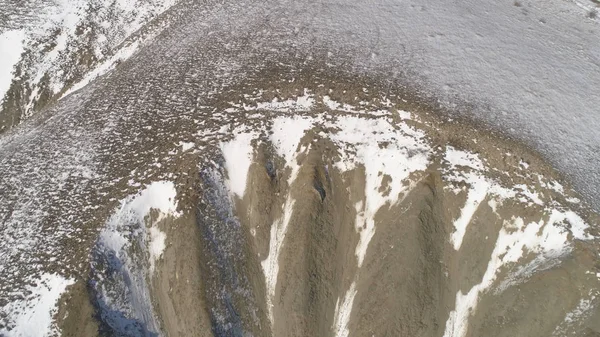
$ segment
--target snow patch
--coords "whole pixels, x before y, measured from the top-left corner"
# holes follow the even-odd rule
[[[195,147],[195,143],[191,142],[183,142],[183,141],[179,143],[179,146],[181,146],[183,152],[185,152]]]
[[[298,151],[298,146],[302,138],[305,134],[314,124],[314,119],[312,118],[300,116],[286,117],[282,116],[283,117],[277,117],[273,120],[271,140],[275,148],[278,155],[284,158],[287,166],[291,168],[291,173],[288,179],[288,185],[290,185],[295,179],[298,173],[299,167],[296,160],[296,156]]]
[[[287,228],[293,213],[293,208],[295,201],[288,196],[284,206],[284,212],[283,216],[272,224],[270,233],[269,250],[267,258],[260,262],[265,276],[267,308],[271,323],[274,323],[273,310],[276,286],[279,268],[278,260],[285,237],[287,232]]]
[[[369,243],[375,233],[375,226],[374,217],[378,210],[385,205],[392,206],[399,200],[401,194],[408,191],[409,187],[404,184],[413,172],[425,170],[429,164],[430,148],[426,141],[423,133],[401,122],[396,129],[386,118],[370,119],[351,116],[340,116],[337,121],[327,126],[337,129],[337,133],[329,135],[330,139],[342,148],[341,159],[336,165],[342,172],[354,169],[358,163],[365,167],[365,201],[362,209],[358,210],[355,224],[360,236],[356,251],[359,268],[362,265]],[[380,191],[385,175],[392,179],[386,191]]]
[[[593,237],[585,232],[589,226],[582,218],[572,211],[553,208],[545,208],[548,217],[527,223],[520,217],[505,221],[497,239],[495,247],[482,280],[465,294],[457,291],[455,309],[451,312],[446,324],[445,337],[463,337],[467,335],[469,317],[475,312],[480,294],[488,290],[497,279],[497,273],[504,267],[513,266],[523,258],[525,254],[537,254],[536,258],[528,264],[518,268],[516,272],[511,274],[497,286],[496,292],[501,292],[509,286],[523,281],[534,272],[550,268],[559,257],[569,252],[572,248],[569,239],[569,235],[578,240],[587,240]],[[482,201],[489,197],[488,204],[495,213],[500,202],[508,198],[516,199],[525,204],[533,203],[544,206],[537,192],[533,191],[526,185],[515,185],[511,187],[504,187],[484,176],[485,166],[476,154],[447,147],[444,159],[449,168],[444,171],[446,180],[460,184],[465,183],[470,186],[466,202],[459,217],[454,223],[455,231],[451,236],[451,241],[455,249],[459,249],[474,212]],[[557,192],[563,190],[555,185],[548,184],[546,188],[554,188]]]
[[[325,95],[322,99],[323,104],[324,104],[331,110],[337,110],[340,106],[341,104],[331,99],[329,96]]]
[[[587,298],[582,298],[576,308],[574,308],[571,312],[567,313],[564,322],[569,323],[576,321],[576,319],[586,315],[592,308],[593,310],[593,302],[595,298],[593,295],[591,298],[585,299]]]
[[[457,169],[462,166],[464,167],[468,167],[475,170],[484,170],[484,165],[482,161],[477,154],[470,152],[459,150],[451,146],[447,146],[444,156],[445,161],[446,161],[450,164],[452,168]]]
[[[273,119],[271,140],[278,155],[284,158],[287,167],[291,167],[291,173],[288,179],[288,186],[291,187],[297,176],[300,167],[297,163],[296,158],[300,141],[305,134],[314,124],[314,119],[309,117],[297,116],[290,117],[284,116],[280,116]],[[275,221],[271,226],[268,256],[261,263],[265,277],[267,292],[266,298],[269,317],[273,323],[273,310],[276,286],[279,268],[278,260],[287,231],[288,225],[292,215],[293,211],[294,200],[288,195],[284,205],[284,212],[281,218]],[[303,147],[299,151],[305,151],[310,147]]]
[[[369,244],[376,230],[374,217],[380,208],[386,206],[390,207],[397,203],[403,196],[407,195],[414,184],[408,181],[412,173],[425,170],[430,163],[431,148],[427,143],[424,134],[402,123],[395,127],[387,118],[369,119],[352,116],[341,116],[333,123],[326,125],[339,131],[327,136],[339,146],[341,159],[336,165],[341,171],[348,171],[356,168],[358,164],[363,164],[365,171],[365,200],[358,201],[355,205],[356,214],[355,225],[359,235],[359,240],[355,252],[359,268],[362,266]],[[357,292],[355,280],[341,301],[337,300],[333,327],[336,337],[347,337],[349,333],[348,326],[355,296]],[[390,181],[386,188],[382,191],[384,177],[389,177]]]
[[[562,323],[558,326],[557,326],[552,335],[553,336],[561,337],[565,336],[574,335],[574,331],[569,331],[575,326],[573,323],[585,321],[586,319],[589,320],[593,314],[597,304],[596,297],[597,299],[597,292],[591,290],[588,297],[581,298],[577,306],[567,313]]]
[[[345,295],[343,300],[340,306],[339,299],[336,302],[336,306],[334,316],[334,322],[333,326],[335,337],[349,337],[349,331],[348,326],[350,319],[350,315],[352,310],[352,306],[354,298],[357,292],[356,287],[356,282],[353,282],[348,290]]]
[[[242,108],[246,111],[260,110],[264,110],[282,112],[287,112],[291,111],[302,112],[310,111],[314,107],[315,101],[312,95],[308,93],[306,88],[303,95],[299,96],[295,99],[289,99],[281,101],[280,102],[278,98],[274,98],[271,102],[260,102],[255,106],[249,106],[244,104]]]
[[[181,215],[176,211],[177,205],[175,200],[176,196],[176,191],[173,183],[164,181],[159,181],[151,184],[135,196],[129,197],[122,201],[121,205],[108,221],[105,229],[100,236],[100,242],[106,247],[115,252],[121,252],[126,254],[125,250],[130,244],[130,227],[137,224],[142,230],[146,228],[145,223],[147,217],[152,209],[159,211],[158,217],[145,231],[144,237],[142,241],[147,242],[147,247],[149,254],[149,258],[150,270],[153,271],[155,263],[161,256],[166,246],[166,235],[155,225],[167,215],[177,217]]]
[[[127,46],[120,49],[112,56],[101,63],[88,73],[87,73],[83,79],[75,84],[64,93],[59,99],[61,99],[74,92],[88,85],[92,81],[97,78],[107,73],[111,70],[114,69],[117,64],[125,60],[130,58],[138,49],[140,44],[136,41]]]
[[[22,66],[21,70],[27,80],[23,85],[31,90],[24,99],[26,103],[24,118],[32,114],[34,106],[42,93],[44,75],[48,77],[47,87],[52,94],[57,94],[66,88],[68,81],[75,79],[70,68],[77,65],[72,63],[86,48],[90,48],[98,63],[85,70],[84,78],[63,94],[60,98],[82,88],[95,78],[114,68],[115,64],[130,57],[137,48],[140,42],[156,35],[156,30],[150,30],[143,37],[132,43],[125,41],[151,20],[175,4],[175,0],[160,1],[102,0],[97,1],[83,0],[59,0],[36,4],[36,9],[28,13],[29,9],[25,6],[23,14],[27,19],[15,26],[21,29],[8,31],[0,35],[0,102],[3,98],[7,87],[13,80],[12,69],[17,62]],[[14,5],[8,4],[6,10],[11,15],[22,10],[16,2]],[[83,46],[81,37],[92,32],[89,45]],[[24,51],[28,52],[28,59],[20,59]],[[16,19],[24,19],[17,14]]]
[[[539,198],[539,194],[537,192],[533,191],[530,190],[529,187],[523,184],[519,184],[514,186],[514,189],[520,190],[520,192],[519,193],[523,195],[532,202],[540,206],[544,204],[544,202]]]
[[[471,288],[467,294],[463,294],[460,290],[457,292],[455,308],[451,313],[446,323],[445,337],[463,337],[467,335],[469,317],[475,312],[479,299],[479,295],[491,287],[502,267],[508,264],[518,262],[525,252],[558,256],[568,253],[571,249],[568,243],[568,230],[559,225],[567,221],[572,227],[571,231],[576,239],[586,239],[590,237],[584,233],[588,226],[577,216],[570,212],[562,212],[554,210],[547,221],[532,222],[527,224],[519,217],[514,218],[510,221],[505,221],[497,239],[495,247],[481,282]]]
[[[158,228],[157,223],[167,216],[178,217],[175,185],[171,182],[159,181],[152,183],[135,195],[125,198],[109,219],[100,235],[95,249],[92,269],[94,276],[94,284],[99,310],[110,313],[104,317],[106,323],[118,332],[128,331],[143,328],[153,332],[159,332],[159,324],[155,314],[150,294],[150,282],[157,262],[166,247],[166,234]],[[152,210],[158,211],[157,218],[151,223],[147,223],[147,217]],[[108,269],[112,276],[108,278],[103,277]]]
[[[467,198],[464,206],[461,210],[460,215],[453,223],[455,230],[451,235],[450,240],[455,250],[459,250],[461,246],[469,224],[470,224],[475,213],[483,201],[489,196],[488,205],[496,212],[498,201],[515,196],[514,191],[504,188],[488,179],[483,174],[485,166],[477,154],[470,152],[457,149],[451,146],[447,146],[444,155],[444,160],[448,167],[444,170],[445,178],[452,182],[460,184],[466,183],[468,187]],[[454,188],[454,193],[459,194],[463,189]],[[446,188],[452,188],[450,184]]]
[[[53,318],[57,311],[57,305],[60,298],[68,286],[75,282],[71,279],[67,279],[60,275],[46,273],[41,276],[34,286],[28,286],[27,290],[30,294],[26,299],[14,301],[8,304],[3,308],[3,312],[10,313],[12,323],[9,330],[5,328],[0,329],[0,335],[7,337],[46,337],[58,335],[58,327],[53,323]]]
[[[455,250],[459,250],[461,246],[468,224],[471,222],[474,215],[482,201],[484,201],[489,192],[490,184],[483,177],[476,175],[469,175],[467,181],[471,187],[468,194],[465,204],[461,210],[459,218],[453,222],[455,230],[451,235],[450,240]]]
[[[24,50],[25,31],[19,30],[11,30],[0,34],[0,103],[2,103],[5,95],[9,89],[13,79],[14,68],[19,61]]]
[[[241,198],[244,196],[249,168],[252,162],[253,150],[251,141],[257,137],[257,134],[253,132],[245,133],[241,132],[237,131],[234,131],[235,137],[230,141],[220,143],[220,148],[225,160],[225,167],[228,177],[226,185],[231,192]]]
[[[168,214],[176,216],[180,216],[176,210],[177,206],[176,199],[176,191],[173,182],[159,181],[150,184],[136,196],[124,202],[121,211],[127,211],[132,212],[137,216],[139,221],[143,222],[145,216],[149,213],[151,209],[155,209],[159,211],[163,214]]]
[[[162,255],[166,246],[166,234],[157,227],[153,226],[153,227],[149,228],[148,235],[149,233],[149,241],[148,248],[150,256],[150,272],[153,273],[155,264]]]

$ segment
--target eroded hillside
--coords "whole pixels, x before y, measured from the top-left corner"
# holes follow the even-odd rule
[[[104,126],[120,137],[98,145],[97,152],[108,154],[93,174],[68,177],[89,182],[78,194],[64,195],[64,203],[82,198],[94,201],[86,209],[85,227],[54,234],[59,243],[54,254],[61,257],[47,267],[36,253],[15,247],[3,255],[5,270],[24,279],[48,279],[44,283],[1,284],[15,294],[30,293],[27,301],[4,291],[3,332],[11,335],[24,330],[22,323],[34,315],[48,315],[47,328],[66,336],[96,335],[121,336],[281,336],[593,336],[599,333],[598,318],[597,216],[591,213],[554,171],[537,156],[515,143],[461,121],[447,119],[410,99],[407,93],[379,90],[375,84],[334,80],[323,74],[311,73],[310,80],[275,76],[276,80],[233,87],[215,95],[215,102],[187,115],[132,120],[125,115]],[[53,235],[32,233],[30,239],[53,243]],[[63,294],[59,299],[39,300],[45,292]],[[32,263],[23,268],[23,258],[31,258]],[[59,203],[54,213],[65,214]],[[43,220],[51,234],[53,224]]]

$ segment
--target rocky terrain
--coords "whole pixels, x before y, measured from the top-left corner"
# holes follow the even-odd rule
[[[3,280],[3,332],[9,335],[27,335],[28,323],[42,315],[48,332],[65,335],[170,336],[209,335],[222,336],[364,336],[369,335],[440,336],[526,335],[535,336],[597,335],[598,253],[596,225],[598,220],[543,160],[517,144],[459,121],[441,120],[425,106],[409,101],[403,92],[382,94],[377,84],[335,77],[314,70],[303,75],[270,69],[276,80],[244,83],[215,94],[214,101],[192,113],[158,117],[121,114],[97,129],[110,140],[92,145],[99,164],[86,172],[84,164],[72,163],[47,179],[62,177],[62,189],[44,190],[43,184],[31,187],[5,183],[3,196],[14,196],[13,210],[5,215],[3,273],[15,277]],[[20,218],[41,212],[39,231]],[[78,138],[76,123],[88,123],[90,119],[80,115],[68,127]],[[46,147],[50,145],[43,132],[55,132],[55,127],[38,129]],[[19,151],[3,161],[17,168]],[[16,135],[5,148],[33,134]],[[84,162],[85,146],[72,157]],[[41,125],[64,124],[64,120],[49,119]],[[33,251],[21,241],[47,247]],[[28,141],[42,155],[35,137]],[[43,181],[44,171],[37,177],[29,181]],[[34,195],[23,204],[29,190]],[[14,279],[29,280],[16,285]]]
[[[150,8],[145,19],[110,46],[112,56],[92,64],[76,77],[50,76],[62,80],[46,101],[35,95],[26,99],[39,105],[41,110],[3,110],[0,118],[11,118],[0,137],[0,336],[600,336],[600,247],[595,200],[577,193],[567,173],[556,171],[548,157],[531,149],[527,142],[458,110],[479,111],[480,107],[448,106],[415,84],[417,76],[373,65],[368,70],[342,47],[334,53],[312,40],[300,36],[297,45],[285,37],[302,34],[298,28],[269,29],[290,12],[274,10],[269,3],[185,2]],[[19,90],[41,93],[36,81],[21,83],[12,81],[4,104],[14,104]],[[81,55],[81,50],[67,48],[61,55]],[[153,33],[139,37],[141,25]],[[130,53],[121,54],[129,43],[136,44]]]
[[[0,70],[0,132],[4,132],[22,121],[68,94],[84,86],[92,80],[112,69],[115,65],[131,56],[144,42],[150,39],[168,26],[169,16],[157,17],[167,9],[175,4],[175,1],[127,1],[83,0],[57,1],[31,0],[15,2],[8,0],[1,0],[0,5],[4,15],[0,17],[0,48],[2,52]]]

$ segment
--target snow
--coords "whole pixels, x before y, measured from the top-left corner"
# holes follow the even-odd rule
[[[338,130],[335,134],[325,135],[344,149],[352,148],[356,152],[356,156],[345,150],[341,153],[342,160],[335,164],[345,171],[355,168],[359,162],[365,167],[366,181],[364,209],[357,210],[356,226],[360,236],[360,241],[356,249],[357,261],[361,265],[371,238],[375,232],[374,217],[378,209],[388,203],[392,206],[399,198],[401,193],[409,189],[401,183],[413,172],[425,169],[429,162],[429,148],[424,141],[424,134],[405,125],[395,129],[387,119],[369,119],[350,116],[338,116],[338,120],[326,125]],[[290,187],[298,175],[299,166],[296,161],[297,151],[308,151],[309,146],[299,148],[300,140],[305,134],[320,119],[296,115],[291,117],[279,116],[273,119],[271,140],[279,156],[283,157],[291,172],[288,182]],[[278,257],[292,212],[293,200],[289,197],[284,206],[284,215],[272,225],[269,254],[262,263],[267,285],[267,300],[269,309],[272,316],[272,301],[275,291],[278,269]],[[353,296],[346,295],[342,307],[347,313],[341,313],[338,332],[345,329],[344,317],[348,315],[351,308]],[[386,197],[379,191],[383,178],[382,173],[389,175],[392,180],[389,193]],[[380,148],[382,142],[391,142],[387,147]]]
[[[399,124],[397,128],[385,117],[370,119],[353,116],[338,116],[336,120],[325,125],[338,131],[331,134],[320,133],[322,137],[327,137],[339,146],[341,160],[334,165],[343,172],[357,168],[357,164],[362,164],[365,170],[365,200],[357,202],[355,206],[356,214],[355,225],[360,238],[355,251],[358,267],[362,266],[370,242],[376,231],[375,220],[375,215],[380,208],[386,206],[391,207],[399,201],[402,195],[406,195],[412,187],[412,183],[405,185],[412,173],[426,169],[429,164],[431,149],[425,140],[425,136],[421,131],[414,129],[403,123]],[[333,329],[336,337],[345,337],[349,335],[348,325],[356,293],[357,293],[355,280],[344,296],[341,303],[337,299],[334,317]],[[391,179],[387,191],[380,192],[385,175]],[[332,100],[323,100],[332,109],[337,109],[338,105],[334,104]]]
[[[566,315],[564,321],[568,323],[575,321],[576,319],[588,314],[594,307],[593,302],[595,298],[595,296],[591,296],[591,298],[582,298],[578,304],[576,308],[575,308]]]
[[[495,285],[493,291],[494,295],[498,295],[500,294],[510,287],[523,283],[535,274],[548,270],[556,266],[560,265],[562,256],[564,255],[564,251],[560,250],[554,250],[556,251],[543,252],[537,256],[531,261],[524,265],[515,266],[516,270],[505,277],[502,281]]]
[[[561,194],[564,194],[564,187],[559,183],[555,181],[552,181],[548,183],[549,187],[553,189],[555,191]]]
[[[271,140],[276,150],[277,154],[285,159],[286,166],[291,168],[291,173],[288,179],[288,185],[290,186],[297,176],[299,168],[296,159],[298,147],[303,136],[305,135],[306,131],[312,127],[314,123],[314,119],[309,117],[299,116],[286,117],[286,116],[275,117],[273,121]]]
[[[298,151],[307,151],[309,147],[303,147],[299,149],[300,141],[307,131],[314,125],[315,119],[310,117],[295,115],[297,116],[278,116],[274,118],[272,122],[270,139],[273,144],[277,154],[285,160],[286,166],[290,168],[291,172],[288,180],[288,187],[290,189],[297,176],[300,167],[296,160]],[[275,293],[279,268],[279,257],[284,241],[293,211],[293,207],[295,202],[289,194],[282,209],[284,210],[282,217],[276,220],[271,226],[268,255],[261,263],[262,268],[264,273],[267,292],[266,298],[269,317],[273,323],[273,302],[275,297]],[[276,110],[279,106],[273,106]],[[260,102],[258,106],[263,106]],[[314,104],[311,100],[310,104]]]
[[[531,189],[527,186],[522,184],[519,184],[514,186],[515,189],[520,190],[520,194],[524,195],[526,197],[534,203],[538,205],[543,205],[544,203],[540,198],[538,193],[530,190]]]
[[[21,30],[12,30],[0,34],[0,102],[1,104],[6,93],[9,89],[13,79],[14,68],[20,59],[21,55],[24,51],[24,47],[23,43],[25,38],[25,33]]]
[[[334,324],[333,322],[334,336],[337,337],[349,337],[349,332],[348,325],[350,321],[350,315],[352,310],[352,306],[355,296],[357,292],[356,287],[356,282],[353,282],[344,297],[344,298],[342,303],[340,307],[339,298],[336,302],[336,305],[334,315]]]
[[[252,7],[237,13],[235,5],[226,13],[229,26],[222,36],[253,37],[253,43],[263,50],[285,50],[310,59],[326,55],[324,62],[332,65],[332,71],[340,63],[364,75],[384,79],[393,77],[402,79],[409,87],[413,85],[440,104],[465,117],[473,117],[509,134],[541,151],[543,155],[572,178],[588,200],[600,206],[600,156],[596,155],[600,140],[597,112],[600,100],[597,90],[600,85],[600,20],[586,18],[588,11],[569,1],[551,1],[527,0],[518,8],[513,1],[484,1],[470,0],[450,2],[441,0],[420,1],[414,0],[401,1],[385,0],[366,1],[348,0],[341,6],[338,1],[324,0],[315,5],[305,0],[298,1],[285,0]],[[252,9],[277,15],[277,21],[271,23],[264,37],[252,30],[260,24],[260,19],[246,14]]]
[[[543,221],[527,223],[521,218],[517,217],[510,220],[505,220],[496,242],[495,247],[481,282],[471,288],[467,294],[463,294],[460,290],[457,292],[455,308],[451,313],[446,323],[445,337],[463,337],[467,335],[469,317],[476,310],[479,296],[482,292],[491,287],[502,267],[509,263],[515,263],[520,260],[525,252],[532,252],[557,257],[570,251],[568,239],[568,231],[558,225],[566,220],[571,225],[573,234],[576,239],[582,240],[592,238],[583,232],[589,227],[582,219],[570,212],[562,212],[554,210],[547,221]]]
[[[282,112],[297,111],[297,112],[308,111],[314,106],[315,102],[314,98],[311,96],[305,88],[304,94],[301,96],[299,96],[295,99],[291,99],[280,101],[275,97],[271,102],[259,102],[256,107],[244,106],[245,111],[260,110],[265,110]]]
[[[353,112],[357,112],[354,106],[348,104],[342,103],[340,103],[336,101],[331,99],[329,96],[326,95],[322,97],[322,102],[331,110],[336,111]]]
[[[401,119],[405,119],[409,120],[413,118],[412,114],[410,112],[402,110],[398,110],[397,112],[399,116]]]
[[[461,246],[468,227],[481,203],[490,195],[500,200],[513,197],[515,192],[502,187],[488,179],[483,174],[485,166],[477,154],[467,151],[460,150],[451,146],[447,146],[444,153],[444,160],[448,167],[445,171],[445,177],[451,182],[458,182],[468,184],[467,198],[464,205],[461,209],[459,217],[453,222],[454,230],[449,239],[455,250],[459,250]],[[489,199],[488,203],[495,212],[498,203],[493,199]],[[455,188],[454,192],[458,194],[462,190]],[[451,188],[452,184],[445,187]]]
[[[459,250],[461,246],[468,225],[472,220],[473,216],[477,210],[479,206],[485,199],[488,194],[488,191],[491,185],[482,176],[472,175],[467,181],[471,187],[468,193],[467,199],[463,208],[461,209],[459,218],[453,222],[455,230],[451,235],[450,240],[455,250]]]
[[[516,198],[524,204],[532,203],[542,206],[546,205],[540,198],[538,192],[532,190],[530,186],[518,184],[509,187],[503,186],[484,176],[486,168],[478,156],[468,151],[459,150],[448,146],[443,160],[450,166],[445,172],[445,178],[452,182],[462,182],[468,184],[469,188],[466,202],[462,209],[459,218],[453,222],[455,230],[451,235],[450,240],[456,250],[460,249],[467,228],[480,204],[488,197],[488,203],[495,213],[499,202],[505,199]],[[546,206],[546,210],[550,215],[549,221],[552,225],[546,226],[543,235],[547,235],[547,244],[551,244],[553,239],[558,241],[555,248],[561,247],[566,244],[566,236],[556,234],[552,235],[548,231],[561,231],[555,225],[567,220],[572,226],[571,231],[575,239],[584,240],[591,239],[590,235],[584,232],[588,226],[582,218],[572,211],[568,210],[565,211]],[[459,170],[460,167],[467,167],[471,170]],[[537,231],[527,232],[533,235],[538,235]],[[548,184],[548,188],[555,189],[553,184]]]
[[[134,321],[141,323],[151,332],[159,332],[159,324],[155,314],[150,293],[152,278],[156,264],[166,248],[166,235],[158,226],[158,222],[167,216],[178,217],[175,185],[168,181],[156,181],[148,185],[138,193],[124,198],[106,223],[98,239],[92,264],[94,286],[100,299],[100,310],[119,314],[105,316],[106,323],[119,332],[124,331],[131,327]],[[153,209],[159,212],[157,216],[151,223],[147,217]],[[112,273],[111,278],[103,278],[103,269],[109,269]]]
[[[17,2],[15,5],[4,3],[3,11],[21,13],[27,18],[24,23],[14,24],[18,29],[6,31],[0,35],[0,102],[13,79],[11,72],[15,64],[19,63],[27,79],[25,85],[32,89],[27,98],[25,117],[31,115],[35,102],[39,99],[42,78],[47,75],[50,79],[49,86],[50,91],[55,94],[65,88],[70,72],[64,68],[74,66],[70,63],[76,54],[81,52],[79,27],[85,27],[86,31],[94,30],[94,37],[89,45],[99,62],[84,73],[84,78],[63,94],[61,98],[85,86],[95,78],[108,72],[119,62],[131,57],[141,43],[152,37],[155,31],[133,41],[124,42],[145,24],[175,4],[175,0],[157,2],[144,0],[139,1],[121,0],[117,1],[103,0],[98,1],[88,0],[59,0],[36,4],[36,10],[26,14]],[[53,44],[50,49],[39,48],[38,42]],[[11,27],[11,19],[18,21],[24,18],[7,16],[7,24]],[[21,60],[21,54],[25,51],[31,52],[27,60]],[[89,15],[93,6],[93,16]],[[3,18],[0,23],[5,23]]]
[[[279,257],[283,244],[291,217],[293,213],[293,207],[295,202],[290,196],[286,200],[284,207],[284,214],[272,224],[270,233],[269,250],[267,258],[260,262],[265,276],[266,290],[267,308],[269,316],[271,322],[274,323],[273,309],[279,268]]]
[[[105,229],[101,234],[100,239],[103,244],[115,252],[122,252],[130,243],[128,237],[122,233],[122,227],[132,223],[144,224],[148,215],[152,209],[159,211],[158,218],[151,224],[146,233],[148,244],[150,270],[153,271],[156,262],[160,257],[166,247],[166,234],[156,227],[156,223],[163,219],[167,215],[178,217],[176,198],[176,192],[173,182],[159,181],[150,184],[137,195],[128,197],[122,201],[120,206],[108,221]]]
[[[136,41],[127,46],[123,47],[117,51],[114,55],[108,58],[102,62],[97,66],[87,73],[84,78],[69,88],[60,98],[61,99],[74,92],[88,85],[92,81],[97,78],[107,73],[115,67],[119,63],[130,58],[136,52],[140,45],[140,43]]]
[[[185,152],[195,147],[195,143],[191,142],[180,142],[179,145],[180,146],[182,147],[182,151]]]
[[[53,8],[42,22],[40,31],[34,30],[30,30],[27,35],[28,42],[32,42],[37,39],[39,39],[53,29],[58,28],[58,34],[55,38],[55,43],[52,48],[45,54],[33,65],[33,69],[26,69],[32,73],[32,78],[31,83],[38,84],[46,74],[48,75],[52,68],[56,69],[57,73],[62,75],[62,70],[57,69],[60,62],[61,54],[65,53],[67,49],[70,36],[75,36],[77,25],[84,14],[82,12],[84,3],[83,0],[77,0],[75,1],[59,1],[56,8]],[[65,84],[60,82],[62,76],[50,76],[50,88],[54,94],[59,91]],[[27,110],[31,111],[39,95],[39,88],[35,87],[30,95],[28,99]]]
[[[359,242],[356,249],[356,254],[359,268],[362,264],[370,241],[374,235],[376,230],[374,218],[378,210],[386,204],[391,207],[399,200],[401,194],[406,192],[410,188],[403,184],[409,177],[411,173],[427,169],[429,162],[430,148],[425,140],[422,132],[412,128],[403,123],[399,124],[399,129],[395,129],[393,125],[385,118],[369,119],[352,116],[339,116],[337,121],[327,126],[339,129],[336,133],[330,134],[329,138],[343,149],[348,148],[355,151],[355,155],[348,151],[341,153],[342,160],[335,165],[343,172],[353,169],[359,163],[363,165],[365,170],[365,200],[362,209],[358,210],[355,223],[356,229],[359,234]],[[379,192],[385,175],[390,177],[389,191]]]
[[[148,248],[150,256],[150,272],[154,271],[156,261],[158,261],[164,251],[166,247],[166,234],[156,227],[150,227],[149,230],[149,241]]]
[[[467,151],[459,150],[451,146],[447,146],[444,155],[444,161],[450,166],[446,172],[447,177],[450,181],[463,182],[468,185],[467,199],[464,206],[461,209],[459,217],[453,223],[455,231],[450,235],[450,240],[455,250],[459,250],[468,226],[471,222],[474,215],[480,205],[486,198],[490,192],[492,185],[480,172],[484,169],[484,165],[478,155]],[[454,193],[459,193],[461,189],[455,189]],[[495,209],[496,204],[492,203]]]
[[[341,105],[341,104],[331,99],[330,98],[330,97],[326,95],[322,97],[323,104],[324,104],[331,110],[337,110]]]
[[[347,58],[365,67],[355,67],[368,72],[373,69],[388,69],[393,72],[406,70],[410,80],[440,98],[440,103],[453,108],[464,101],[472,104],[473,109],[463,109],[540,148],[544,155],[573,177],[589,199],[598,200],[600,158],[595,154],[600,140],[598,132],[597,111],[600,99],[596,92],[600,86],[598,30],[597,21],[583,19],[584,13],[567,1],[544,2],[532,0],[526,8],[516,8],[511,1],[501,2],[468,0],[460,2],[429,1],[425,3],[412,0],[401,2],[382,0],[367,2],[352,0],[342,7],[329,0],[306,6],[306,1],[270,3],[265,7],[267,12],[278,13],[277,20],[271,21],[266,39],[260,41],[260,35],[247,30],[257,26],[252,20],[262,20],[264,16],[246,15],[254,8],[247,6],[240,17],[228,16],[228,6],[219,7],[223,15],[215,15],[215,22],[222,22],[226,15],[229,29],[244,30],[239,36],[253,36],[252,44],[265,50],[274,45],[266,40],[293,31],[295,35],[290,37],[295,47],[308,53],[327,50],[333,62],[337,51],[343,50]],[[557,209],[555,227],[542,231],[549,247],[558,247],[565,243],[559,220],[580,221]],[[500,200],[518,192],[490,183],[488,202],[499,207]],[[370,185],[362,209],[366,218],[383,198],[374,194]],[[292,106],[309,107],[309,99],[273,102],[272,108],[284,110]],[[33,223],[47,207],[21,216],[19,223]],[[205,36],[196,30],[183,30],[167,34],[178,40],[182,35]],[[204,59],[199,56],[195,61],[209,69],[212,64],[224,65],[219,58],[203,64]],[[20,182],[28,177],[7,168],[8,175]],[[575,237],[585,237],[585,226],[579,224],[573,231]],[[357,254],[359,259],[368,245],[368,237],[364,236]],[[349,169],[355,166],[348,155],[339,165]],[[238,35],[228,30],[225,35],[233,41]],[[25,213],[18,206],[12,217]],[[469,177],[456,176],[456,181],[468,181]],[[177,74],[176,69],[165,67],[167,72]],[[186,59],[185,48],[177,56]],[[31,155],[32,162],[45,158]],[[217,51],[211,55],[236,54]],[[198,37],[194,42],[201,46],[204,41]],[[215,40],[221,37],[216,34],[206,38]],[[533,222],[533,229],[540,228],[539,222]],[[367,220],[357,219],[357,227]],[[368,170],[377,170],[375,162]],[[175,63],[176,58],[169,58],[168,63]],[[532,240],[532,231],[525,236]],[[237,24],[247,19],[249,24]],[[511,256],[520,257],[516,250]],[[290,7],[285,11],[280,11],[281,7]],[[275,45],[285,48],[287,43]],[[470,190],[478,188],[469,184]],[[22,193],[35,194],[27,190]]]
[[[60,272],[63,276],[74,275],[74,271],[68,267],[70,258],[81,248],[75,243],[86,223],[90,221],[89,215],[93,208],[102,207],[90,200],[89,195],[101,188],[98,184],[90,184],[91,180],[100,177],[94,160],[97,148],[89,140],[95,129],[82,132],[80,127],[71,125],[72,117],[65,116],[56,122],[48,121],[51,126],[45,131],[38,129],[25,132],[18,135],[0,137],[0,171],[3,172],[0,179],[0,215],[1,220],[0,241],[0,278],[3,287],[0,293],[0,303],[4,304],[19,296],[26,298],[27,286],[38,282],[44,274]],[[0,326],[12,326],[13,312],[0,307]]]
[[[528,169],[530,165],[526,162],[522,160],[520,160],[519,164],[522,168],[527,169]]]
[[[57,311],[57,304],[60,298],[68,286],[75,282],[71,279],[67,279],[57,274],[52,274],[46,273],[37,280],[35,286],[28,286],[27,290],[30,292],[26,299],[12,302],[6,305],[3,310],[11,315],[13,322],[10,331],[5,328],[0,329],[0,335],[7,337],[49,337],[58,334],[58,329],[53,323],[53,317]]]
[[[497,278],[497,273],[503,268],[519,262],[526,253],[536,254],[536,258],[526,266],[517,269],[516,273],[510,274],[497,287],[496,291],[500,292],[510,285],[524,280],[534,272],[548,268],[563,255],[569,252],[572,248],[569,235],[578,240],[589,240],[593,237],[585,231],[590,227],[581,217],[572,211],[548,206],[541,200],[537,191],[533,191],[530,186],[519,184],[511,186],[503,186],[485,176],[486,167],[476,154],[448,146],[444,155],[444,161],[448,168],[443,170],[445,179],[452,183],[466,183],[469,187],[466,201],[459,218],[454,221],[455,230],[451,235],[450,240],[456,250],[460,249],[467,227],[480,204],[488,197],[488,206],[495,212],[503,200],[511,198],[516,199],[525,204],[534,203],[543,207],[546,216],[539,220],[527,223],[519,217],[504,221],[485,273],[480,283],[474,286],[465,294],[459,290],[456,295],[455,309],[451,312],[446,324],[445,337],[463,337],[467,335],[469,317],[475,312],[480,294],[490,288]],[[545,188],[557,190],[554,184],[550,183]]]
[[[553,209],[550,216],[550,223],[559,223],[568,222],[570,225],[569,230],[572,234],[575,239],[580,240],[589,240],[594,237],[585,231],[589,226],[581,217],[571,210],[561,211],[557,209]]]
[[[468,167],[475,170],[481,170],[485,167],[478,155],[470,152],[459,150],[451,146],[447,146],[444,155],[444,159],[453,167],[457,167],[461,166]]]
[[[145,216],[149,213],[151,209],[155,209],[159,211],[163,214],[167,214],[178,215],[177,211],[176,194],[175,186],[172,182],[162,181],[158,181],[150,184],[136,196],[128,201],[124,201],[123,207],[128,211],[133,212],[138,217],[138,221],[143,222]]]
[[[227,142],[221,142],[220,147],[222,153],[225,160],[225,167],[228,177],[226,184],[229,190],[240,198],[243,198],[246,187],[248,171],[253,159],[253,149],[251,141],[257,137],[257,134],[253,132],[245,133],[239,131],[234,131],[234,138]]]

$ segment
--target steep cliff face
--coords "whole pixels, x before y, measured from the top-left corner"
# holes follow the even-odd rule
[[[260,89],[219,98],[222,107],[202,123],[174,124],[191,137],[157,151],[150,143],[148,158],[123,157],[109,174],[126,177],[128,189],[109,188],[111,198],[122,196],[115,207],[98,216],[97,234],[84,241],[90,255],[79,255],[76,275],[68,279],[51,327],[64,335],[143,336],[488,336],[557,336],[598,334],[598,318],[597,217],[586,208],[542,160],[518,145],[463,123],[437,120],[423,108],[392,96],[368,93],[350,82],[339,92],[322,77],[324,85],[311,88],[280,80]],[[4,332],[10,335],[20,330],[19,315],[27,315],[27,305],[13,312],[14,299],[5,307]],[[147,127],[160,134],[165,125],[151,118]]]

